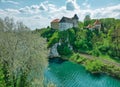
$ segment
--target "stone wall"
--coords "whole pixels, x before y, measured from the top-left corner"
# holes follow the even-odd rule
[[[62,31],[66,30],[73,27],[73,23],[59,23],[59,30]]]

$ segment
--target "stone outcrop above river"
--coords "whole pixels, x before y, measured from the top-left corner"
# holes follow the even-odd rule
[[[54,44],[50,49],[50,53],[49,56],[51,58],[56,57],[60,57],[60,56],[57,50],[57,45],[58,47],[59,43]]]

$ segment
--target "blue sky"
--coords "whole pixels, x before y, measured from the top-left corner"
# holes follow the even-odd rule
[[[110,17],[119,18],[120,20],[120,0],[0,0],[0,17],[3,18],[7,16],[14,18],[17,21],[21,21],[25,24],[32,29],[45,27],[49,25],[50,25],[50,21],[51,21],[56,18],[60,18],[59,19],[63,16],[72,17],[75,13],[79,16],[79,20],[82,21],[84,19],[85,15],[89,14],[91,17],[92,18],[97,18],[95,19]]]

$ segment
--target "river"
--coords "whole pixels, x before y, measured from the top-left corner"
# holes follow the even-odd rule
[[[59,59],[54,59],[50,60],[49,68],[48,69],[45,73],[46,79],[46,83],[47,81],[55,83],[57,87],[120,87],[120,80],[118,80],[107,75],[102,74],[96,75],[94,75],[85,70],[85,69],[82,65],[76,64],[72,62],[67,61],[63,61]]]

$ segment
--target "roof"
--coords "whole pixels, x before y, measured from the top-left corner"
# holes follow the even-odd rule
[[[64,22],[73,23],[73,22],[72,18],[62,17],[62,20],[61,18],[60,22]]]
[[[98,20],[97,19],[94,23],[94,25],[100,24],[102,23]]]
[[[60,20],[61,19],[55,19],[50,23],[58,23]]]
[[[94,27],[90,24],[86,27],[88,28],[92,28]]]
[[[79,19],[76,13],[73,18],[74,19]]]

